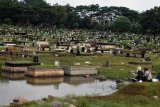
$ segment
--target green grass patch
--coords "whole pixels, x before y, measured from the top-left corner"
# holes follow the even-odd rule
[[[22,60],[20,61],[9,61],[9,63],[16,64],[17,64],[24,63],[22,64],[34,63],[32,61]]]
[[[42,65],[36,65],[32,67],[36,68],[40,68],[51,69],[57,69],[61,68],[53,65],[46,65],[40,64]]]
[[[156,83],[150,82],[152,83],[138,83],[129,85],[121,89],[117,92],[109,96],[93,97],[86,97],[84,98],[87,103],[87,107],[158,107],[160,104],[160,99],[154,99],[153,96],[157,96],[160,97],[160,92],[159,94],[160,87],[160,83]],[[84,103],[83,101],[82,105]]]

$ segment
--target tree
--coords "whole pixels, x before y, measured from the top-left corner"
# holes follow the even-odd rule
[[[86,17],[88,16],[85,17],[80,20],[80,27],[83,28],[90,29],[91,27],[91,21],[90,17]]]
[[[76,12],[71,12],[69,13],[68,14],[67,21],[66,22],[66,26],[70,28],[74,28],[75,27],[75,23],[79,24],[78,25],[79,28],[80,22],[80,18]]]
[[[89,10],[92,11],[99,11],[99,5],[97,4],[93,5],[95,4],[93,4],[89,6]]]
[[[46,7],[47,8],[49,6],[46,1],[42,0],[23,0],[25,4],[35,7]]]
[[[68,15],[66,7],[64,6],[56,5],[58,6],[54,6],[55,12],[56,10],[57,18],[56,16],[57,22],[56,20],[56,25],[60,27],[60,26],[64,26],[67,20]]]
[[[91,25],[92,29],[97,30],[103,30],[104,27],[95,20],[92,20],[92,21]]]
[[[74,23],[73,26],[73,28],[79,28],[79,24],[78,23]]]
[[[145,11],[147,12],[143,12],[141,16],[142,16],[141,22],[142,28],[143,33],[152,34],[153,34],[155,38],[155,35],[160,33],[160,7],[156,7],[150,10]]]
[[[132,22],[131,27],[131,32],[136,34],[141,33],[141,28],[142,30],[140,23],[136,22]]]
[[[129,31],[131,27],[131,23],[129,19],[128,18],[124,16],[120,16],[120,17],[116,19],[113,23],[113,30],[120,33],[124,32],[128,32]]]

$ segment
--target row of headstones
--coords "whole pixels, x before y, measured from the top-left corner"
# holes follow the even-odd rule
[[[97,52],[99,50],[95,48],[91,48],[81,47],[82,48],[72,49],[74,48],[69,48],[68,51],[69,52],[72,54],[80,55],[82,51],[83,52],[86,53]],[[104,53],[104,50],[100,50],[101,53]]]
[[[159,38],[157,36],[155,40],[154,37],[142,37],[139,39],[145,41],[143,42],[147,41],[156,42],[154,41],[158,42]],[[36,29],[35,32],[42,32],[40,33],[49,32],[47,31],[41,31]],[[129,39],[133,39],[131,40],[135,39],[136,36],[133,35],[133,37],[129,36],[129,35],[127,36],[132,38]],[[75,34],[78,33],[76,34],[81,33],[81,32],[76,33],[78,32],[72,34]],[[137,43],[133,44],[135,45],[139,44]],[[59,33],[60,33],[60,31],[56,31]],[[52,34],[54,31],[51,31]],[[63,33],[65,34],[65,30]],[[79,36],[78,34],[77,36]],[[114,36],[113,34],[112,36]],[[115,37],[117,37],[116,35]],[[126,35],[125,37],[127,37]],[[141,42],[140,40],[139,42]],[[61,30],[61,32],[62,32],[62,31]],[[69,32],[68,31],[68,33],[69,33]],[[90,33],[91,33],[91,32],[90,31]],[[123,35],[122,34],[122,36],[123,36]],[[111,39],[111,38],[110,37],[110,39]],[[121,39],[122,39],[122,38],[121,37]],[[117,41],[118,41],[118,40],[117,39]],[[135,42],[136,42],[136,41],[135,40]]]
[[[119,54],[124,56],[128,57],[133,56],[131,57],[136,57],[136,54],[138,54],[142,57],[140,58],[143,58],[145,57],[145,53],[146,53],[145,49],[141,49],[140,51],[136,53],[137,52],[125,52],[124,50],[120,49],[110,49],[110,53],[111,55],[115,55],[115,56]],[[124,55],[124,54],[125,54],[126,55]]]

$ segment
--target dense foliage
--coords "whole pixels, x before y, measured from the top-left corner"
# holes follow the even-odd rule
[[[125,32],[129,31],[131,27],[131,23],[129,19],[127,17],[123,16],[120,17],[116,19],[118,20],[115,20],[113,24],[113,28],[112,29],[116,32]]]
[[[150,10],[148,10],[142,13],[136,12],[138,11],[131,10],[125,7],[113,7],[115,6],[110,7],[104,6],[106,7],[100,7],[98,4],[86,6],[82,6],[72,7],[69,5],[62,6],[57,4],[51,5],[44,1],[46,0],[0,0],[0,24],[16,25],[21,26],[36,26],[40,27],[61,28],[63,27],[68,28],[80,28],[85,29],[104,30],[116,32],[126,32],[139,33],[143,33],[147,34],[150,33],[154,35],[158,34],[160,30],[160,7],[156,7]],[[118,22],[120,18],[119,17],[124,18],[125,16],[125,21],[121,21],[122,25],[124,25],[122,29],[117,26],[117,22]],[[124,26],[127,25],[126,21],[128,21],[128,26]],[[118,27],[119,29],[116,28]]]

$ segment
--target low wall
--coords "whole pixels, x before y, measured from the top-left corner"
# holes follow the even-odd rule
[[[5,66],[16,67],[25,67],[35,65],[40,65],[42,63],[38,62],[33,62],[27,63],[29,62],[25,63],[22,62],[21,64],[21,62],[17,63],[9,62],[5,62]]]
[[[27,71],[27,67],[16,67],[6,66],[2,66],[2,71],[6,72],[15,73],[23,73]]]
[[[84,75],[93,75],[97,74],[97,69],[94,67],[75,67],[71,66],[73,67],[67,67],[63,68],[64,70],[64,74],[67,75],[73,76]]]
[[[38,68],[34,68],[28,67],[28,71],[24,73],[26,74],[25,75],[33,77],[53,77],[64,76],[64,71],[60,69],[50,69]]]
[[[152,64],[152,62],[128,62],[129,64],[138,65],[143,65]]]

